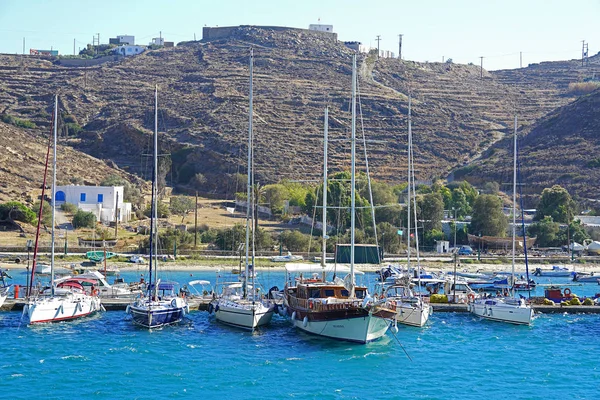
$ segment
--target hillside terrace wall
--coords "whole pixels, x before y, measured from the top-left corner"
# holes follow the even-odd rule
[[[311,30],[307,29],[285,27],[273,26],[263,26],[243,25],[238,26],[222,27],[203,27],[203,32],[202,41],[208,41],[229,38],[239,29],[248,28],[254,28],[277,31],[300,31],[329,37],[333,40],[337,40],[337,33]]]

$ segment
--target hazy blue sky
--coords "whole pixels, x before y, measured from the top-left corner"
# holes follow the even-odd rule
[[[58,49],[61,54],[72,54],[74,38],[78,49],[91,42],[93,35],[100,33],[100,41],[107,44],[108,38],[121,34],[135,34],[136,44],[146,44],[161,31],[165,39],[176,42],[202,38],[202,26],[257,25],[272,25],[306,28],[312,23],[332,24],[340,40],[357,40],[376,47],[376,36],[381,35],[381,49],[398,52],[398,34],[403,34],[403,58],[418,61],[439,61],[450,58],[459,63],[480,63],[479,57],[484,56],[484,69],[519,68],[519,52],[523,52],[523,67],[532,62],[581,58],[581,40],[589,41],[589,55],[597,53],[600,48],[600,0],[457,0],[453,1],[431,0],[373,0],[369,1],[341,0],[211,0],[143,0],[0,0],[0,53],[21,53],[25,36],[27,49]]]

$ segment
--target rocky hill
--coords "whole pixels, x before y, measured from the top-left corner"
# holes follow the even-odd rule
[[[536,122],[532,127],[524,128],[519,124],[519,157],[523,187],[523,193],[533,197],[546,187],[559,184],[581,197],[599,200],[598,183],[600,177],[600,88],[591,94],[583,96],[572,103],[554,110]],[[475,184],[479,184],[487,181],[512,182],[513,138],[507,137],[490,148],[480,159],[458,173]]]
[[[138,56],[93,67],[61,67],[47,59],[0,55],[0,113],[33,122],[39,129],[13,128],[23,135],[39,136],[48,130],[52,94],[59,92],[62,126],[62,144],[142,177],[149,176],[148,155],[153,123],[154,86],[158,84],[160,152],[170,154],[170,158],[161,158],[165,167],[171,166],[167,179],[169,183],[182,189],[190,186],[195,174],[202,173],[206,179],[201,191],[222,193],[233,189],[235,173],[244,173],[248,117],[248,56],[250,46],[255,50],[254,107],[256,171],[261,184],[283,179],[318,179],[321,161],[323,107],[330,106],[330,134],[333,139],[348,139],[350,127],[350,80],[352,51],[332,38],[305,30],[280,30],[247,26],[233,29],[229,36],[210,41],[181,43],[175,48],[150,51]],[[476,66],[441,63],[418,63],[360,55],[360,135],[364,129],[372,174],[379,179],[398,182],[406,180],[406,141],[408,94],[413,96],[413,126],[418,179],[424,180],[445,177],[455,169],[470,165],[511,131],[514,109],[519,110],[522,125],[528,126],[558,107],[567,105],[578,97],[569,93],[569,83],[581,81],[600,72],[597,62],[581,68],[577,62],[545,63],[516,70],[488,72]],[[349,167],[349,144],[347,140],[331,140],[330,161],[333,171]],[[537,179],[541,182],[556,182],[559,176],[547,168]],[[80,170],[71,172],[86,179],[90,163],[82,162]]]

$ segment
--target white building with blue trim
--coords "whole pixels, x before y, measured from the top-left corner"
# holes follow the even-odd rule
[[[54,206],[60,206],[65,203],[75,204],[79,210],[95,213],[98,221],[106,223],[115,221],[115,212],[117,212],[119,222],[128,222],[131,218],[131,203],[124,202],[124,186],[94,186],[68,185],[66,186],[57,186],[54,202]]]

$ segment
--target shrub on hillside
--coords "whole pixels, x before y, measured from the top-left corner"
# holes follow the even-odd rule
[[[61,206],[61,210],[67,213],[75,213],[78,209],[76,205],[71,203],[63,203]]]
[[[0,204],[0,219],[7,219],[11,218],[16,221],[20,221],[25,222],[31,224],[35,223],[36,219],[36,213],[23,204],[15,201],[11,202]]]
[[[600,88],[600,82],[596,81],[590,81],[586,82],[580,82],[570,83],[568,87],[567,93],[573,95],[583,95],[588,94],[599,88]]]
[[[95,214],[90,212],[86,212],[82,210],[78,210],[73,217],[72,224],[75,229],[82,228],[91,228],[95,227],[97,222]]]

